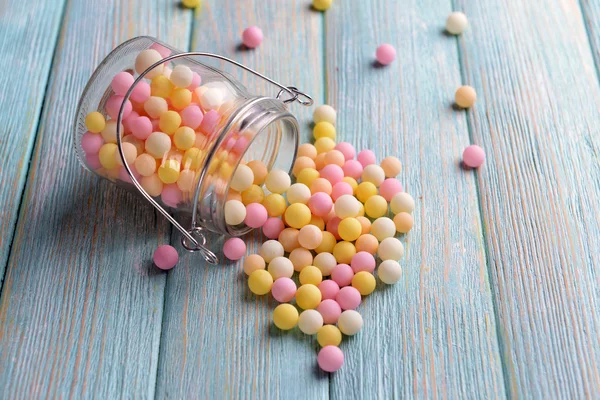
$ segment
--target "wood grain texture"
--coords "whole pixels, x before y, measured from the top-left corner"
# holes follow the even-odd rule
[[[98,1],[71,0],[66,11],[43,116],[5,281],[0,306],[0,398],[79,398],[84,397],[113,398],[154,397],[165,279],[165,274],[158,273],[148,262],[157,244],[168,240],[170,229],[162,218],[157,220],[154,211],[141,200],[83,170],[72,149],[72,122],[79,97],[93,70],[110,50],[124,40],[138,34],[154,34],[181,48],[187,45],[191,12],[175,7],[170,0],[152,1],[148,0]]]
[[[546,1],[459,0],[456,5],[469,16],[471,27],[460,39],[460,50],[466,83],[475,87],[479,94],[478,103],[468,114],[474,142],[483,146],[487,153],[487,164],[477,173],[491,273],[500,324],[501,344],[511,394],[515,397],[550,398],[600,398],[600,309],[598,236],[600,232],[600,165],[598,161],[600,142],[597,125],[600,102],[600,88],[578,1]]]
[[[406,1],[383,0],[375,2],[338,2],[326,13],[328,100],[338,111],[338,140],[352,141],[359,149],[372,148],[379,160],[388,155],[398,156],[403,162],[404,169],[399,178],[416,201],[415,228],[402,239],[407,253],[402,261],[404,279],[392,286],[378,285],[378,289],[359,306],[365,324],[359,335],[343,340],[342,347],[346,356],[344,368],[331,377],[331,398],[504,398],[505,390],[492,299],[488,276],[474,173],[460,169],[459,158],[462,150],[469,142],[466,114],[452,110],[452,94],[461,81],[456,39],[443,33],[444,21],[451,10],[449,2],[436,0]],[[399,54],[396,62],[384,68],[374,64],[375,48],[382,43],[392,43]]]
[[[12,67],[0,70],[0,87],[2,91],[0,98],[0,124],[2,131],[0,138],[0,180],[4,188],[0,192],[0,286],[1,288],[15,226],[19,206],[24,186],[45,92],[55,47],[57,41],[62,14],[66,0],[46,0],[37,2],[35,8],[26,2],[9,1],[0,3],[0,53],[5,64]]]
[[[269,296],[258,298],[250,293],[239,262],[215,267],[207,266],[198,254],[188,254],[168,276],[157,389],[157,397],[180,398],[258,398],[319,399],[328,397],[329,378],[316,367],[316,341],[296,331],[284,333],[272,327],[272,311],[276,304]],[[308,2],[301,0],[286,1],[284,6],[280,0],[246,1],[242,8],[236,0],[205,2],[195,21],[193,49],[229,56],[287,85],[293,85],[313,95],[318,103],[323,96],[322,45],[322,15],[310,9]],[[261,46],[251,51],[238,49],[243,28],[256,24],[263,30],[265,39]],[[252,93],[275,96],[279,90],[236,69],[226,68],[247,85]],[[299,119],[302,130],[302,141],[308,140],[311,109],[292,104],[291,110]],[[250,239],[249,252],[255,252],[259,236]],[[174,236],[173,243],[178,245],[179,237]],[[218,250],[220,241],[212,246]]]

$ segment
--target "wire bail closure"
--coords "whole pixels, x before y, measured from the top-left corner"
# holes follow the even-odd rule
[[[190,252],[199,252],[207,262],[214,265],[218,263],[218,258],[206,245],[207,241],[204,228],[196,225],[197,206],[193,208],[191,226],[188,231],[156,201],[147,193],[135,177],[126,161],[122,145],[121,128],[125,105],[137,84],[152,70],[157,66],[175,59],[189,56],[213,58],[230,63],[280,88],[275,98],[286,104],[297,102],[304,106],[311,106],[315,103],[310,96],[293,86],[285,86],[246,66],[226,57],[212,53],[198,52],[185,52],[171,55],[153,64],[140,74],[135,80],[125,95],[117,117],[116,132],[117,145],[123,165],[132,182],[138,190],[152,205],[159,212],[182,234],[181,242],[183,247]],[[198,202],[199,191],[197,189],[193,204]],[[290,96],[282,100],[283,94]],[[201,174],[200,181],[205,176]]]

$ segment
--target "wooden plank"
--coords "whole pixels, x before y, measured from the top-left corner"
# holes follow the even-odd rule
[[[184,398],[326,398],[328,394],[328,378],[316,368],[315,340],[296,331],[286,334],[272,328],[271,315],[276,302],[250,295],[240,262],[214,267],[206,266],[199,255],[190,254],[168,275],[157,390],[157,397]],[[242,9],[236,0],[224,0],[217,7],[207,1],[196,17],[193,48],[200,51],[209,51],[231,57],[287,85],[293,85],[313,95],[319,102],[323,95],[322,72],[322,15],[310,9],[305,1],[297,0],[282,2],[277,0],[257,1],[246,1]],[[242,29],[251,25],[259,25],[264,32],[265,40],[258,49],[250,51],[238,51]],[[231,73],[247,85],[252,93],[274,96],[278,90],[237,70],[228,68]],[[311,109],[292,104],[291,110],[298,117],[302,130],[302,140],[308,140]],[[259,237],[255,236],[248,251],[255,251]],[[173,237],[174,243],[178,243],[178,237]]]
[[[382,1],[337,3],[326,13],[328,100],[338,111],[338,138],[355,143],[358,149],[373,148],[379,160],[388,155],[395,155],[403,161],[404,169],[399,178],[416,200],[415,229],[402,239],[406,247],[403,278],[396,286],[378,288],[359,308],[365,322],[361,334],[342,342],[347,364],[331,378],[331,398],[503,398],[505,391],[492,298],[490,290],[474,174],[459,167],[460,152],[469,142],[466,115],[451,108],[454,90],[461,83],[460,68],[455,38],[443,35],[444,21],[451,11],[450,2],[437,0],[409,1],[381,0]],[[385,68],[373,65],[376,46],[386,42],[395,45],[398,55],[396,62]]]
[[[488,159],[485,166],[477,174],[491,274],[500,325],[501,343],[510,393],[515,397],[552,398],[598,398],[600,394],[600,309],[598,237],[600,232],[600,214],[597,200],[600,196],[600,171],[598,161],[600,146],[597,124],[600,101],[600,87],[578,1],[546,1],[458,0],[458,7],[469,16],[471,27],[460,39],[460,49],[466,82],[475,87],[479,94],[478,103],[469,114],[473,140],[485,148]]]
[[[26,2],[13,1],[0,4],[0,53],[6,66],[11,66],[0,71],[0,85],[2,92],[0,99],[0,125],[2,129],[0,152],[0,181],[3,185],[3,189],[0,193],[0,287],[1,287],[13,237],[16,219],[31,155],[51,65],[53,53],[57,41],[65,0],[47,0],[37,2],[34,8]]]
[[[113,398],[154,397],[165,279],[150,264],[151,255],[157,244],[168,240],[170,229],[162,218],[156,218],[153,210],[139,199],[84,171],[73,153],[72,124],[78,99],[93,70],[110,50],[125,39],[141,34],[153,34],[178,47],[187,48],[191,12],[179,8],[170,0],[114,0],[108,1],[71,0],[67,9],[53,68],[47,102],[42,121],[0,304],[0,398],[39,398],[86,397]]]

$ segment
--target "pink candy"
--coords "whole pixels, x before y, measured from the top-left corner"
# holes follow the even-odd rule
[[[124,182],[128,183],[132,183],[131,177],[129,175],[125,167],[120,167],[119,170],[119,179]],[[129,167],[135,179],[138,181],[141,179],[141,175],[139,174],[135,168],[135,165],[129,165]]]
[[[267,210],[262,204],[256,203],[251,203],[246,206],[246,216],[244,220],[246,225],[252,228],[258,228],[264,225],[268,218]]]
[[[90,132],[86,132],[81,139],[81,144],[82,148],[86,154],[98,154],[100,149],[103,144],[103,140],[101,135],[94,133]]]
[[[148,117],[142,116],[143,117],[138,117],[132,120],[128,120],[128,125],[130,129],[132,134],[137,138],[143,140],[147,139],[153,131],[153,125]]]
[[[162,58],[166,58],[167,57],[171,54],[171,50],[170,50],[166,47],[158,43],[155,43],[150,46],[150,49],[156,50],[160,55]]]
[[[213,110],[209,110],[204,116],[200,126],[201,131],[210,136],[214,131],[219,121],[220,117],[217,111]]]
[[[333,201],[336,201],[340,196],[345,195],[351,195],[353,194],[353,190],[351,186],[346,182],[337,182],[333,187],[331,197]]]
[[[336,297],[337,302],[343,310],[352,310],[356,308],[360,305],[361,300],[361,296],[359,291],[355,288],[351,286],[347,286],[342,288],[341,288]]]
[[[241,154],[247,149],[249,141],[245,136],[242,136],[237,139],[232,149],[232,151],[236,153]]]
[[[338,347],[329,345],[322,348],[319,352],[317,360],[318,364],[320,368],[327,372],[335,372],[341,368],[344,362],[344,356],[342,351]]]
[[[320,217],[325,216],[330,212],[333,206],[333,202],[330,196],[323,192],[318,192],[310,197],[307,204],[313,214]]]
[[[230,238],[224,243],[223,250],[225,257],[231,260],[239,260],[245,255],[246,251],[246,244],[242,239],[238,238]],[[164,195],[164,189],[163,192]]]
[[[151,96],[151,88],[148,83],[144,81],[140,81],[140,82],[136,84],[130,96],[130,100],[134,101],[137,103],[143,103],[147,101]]]
[[[164,185],[161,195],[161,199],[164,204],[170,207],[174,208],[183,201],[183,195],[177,184],[173,183],[174,184],[168,184]]]
[[[351,260],[351,267],[355,274],[361,271],[366,271],[372,273],[375,269],[376,264],[374,256],[369,253],[365,251],[360,251],[353,256]]]
[[[354,160],[347,160],[342,168],[345,175],[346,176],[351,177],[357,180],[360,179],[363,171],[363,166],[360,161]]]
[[[259,46],[263,39],[263,34],[260,28],[255,26],[251,26],[243,31],[242,37],[242,41],[245,46],[249,48],[255,48]]]
[[[118,116],[120,108],[123,102],[124,97],[119,95],[112,95],[107,101],[105,107],[106,113],[112,118],[110,119],[116,120]],[[124,107],[122,119],[126,119],[132,111],[132,104],[128,99]]]
[[[344,156],[346,161],[351,160],[355,157],[356,152],[355,149],[350,143],[346,142],[339,142],[335,147],[335,149],[341,152]]]
[[[192,81],[192,83],[188,87],[187,89],[191,91],[195,90],[196,88],[200,86],[201,82],[201,77],[197,72],[193,72]]]
[[[319,289],[321,293],[322,297],[323,300],[330,299],[335,299],[340,289],[338,285],[335,281],[331,280],[323,280],[318,286]]]
[[[263,232],[266,237],[270,239],[278,239],[279,235],[286,227],[281,219],[282,218],[272,217],[267,219],[267,220],[262,227]]]
[[[338,264],[332,271],[331,278],[341,287],[349,286],[351,283],[353,276],[354,278],[354,273],[353,268],[346,264]]]
[[[375,164],[376,162],[376,157],[372,150],[363,150],[357,154],[357,159],[364,169],[367,165]]]
[[[113,90],[117,95],[124,96],[134,82],[134,79],[132,75],[126,72],[121,72],[116,74],[111,83],[111,86]]]
[[[204,115],[201,110],[197,105],[190,105],[181,111],[182,125],[187,126],[195,130],[200,126],[204,118]]]
[[[329,164],[320,170],[320,177],[326,179],[333,185],[339,182],[341,182],[344,177],[344,173],[343,169],[339,166],[335,164]]]
[[[337,322],[340,315],[342,311],[340,305],[334,300],[330,299],[326,299],[321,302],[317,307],[317,311],[322,315],[324,323],[329,324],[334,324]]]
[[[463,162],[465,166],[472,168],[476,168],[480,166],[484,163],[485,159],[485,153],[483,149],[479,146],[475,145],[469,145],[463,152]]]
[[[395,60],[396,56],[396,51],[394,47],[389,44],[382,44],[377,48],[376,53],[376,58],[379,63],[383,65],[387,65],[391,63]]]
[[[86,154],[86,165],[88,165],[92,170],[96,170],[102,168],[102,166],[100,162],[98,154]]]
[[[178,261],[178,256],[177,252],[175,248],[169,245],[162,245],[157,248],[154,253],[153,258],[154,263],[159,269],[166,270],[172,269],[176,265]]]
[[[338,217],[333,217],[327,222],[326,226],[326,230],[331,233],[333,234],[337,241],[341,239],[340,235],[339,237],[338,228],[341,221],[342,220]]]
[[[390,202],[393,196],[398,193],[403,191],[402,185],[397,179],[393,178],[389,178],[384,180],[384,182],[380,185],[379,190],[379,194],[384,197],[386,201]]]
[[[272,286],[271,293],[275,299],[279,302],[284,303],[291,301],[295,296],[297,289],[295,282],[291,279],[286,277],[283,277],[276,279]]]

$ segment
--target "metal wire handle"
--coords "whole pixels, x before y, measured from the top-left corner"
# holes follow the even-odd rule
[[[314,104],[313,99],[305,93],[292,86],[285,86],[244,65],[226,57],[212,53],[196,52],[185,52],[168,56],[150,66],[144,71],[140,75],[134,82],[125,95],[117,117],[116,136],[119,151],[122,162],[132,182],[140,192],[153,206],[157,210],[182,234],[181,242],[184,248],[191,252],[200,252],[205,260],[211,264],[218,264],[218,259],[216,255],[206,247],[206,238],[203,227],[195,226],[195,221],[192,222],[191,228],[187,230],[157,202],[147,193],[135,177],[126,161],[122,145],[121,130],[121,125],[126,102],[129,98],[137,84],[151,71],[156,67],[160,65],[175,59],[188,56],[214,58],[225,61],[253,74],[280,88],[280,90],[275,98],[280,100],[285,104],[291,103],[295,101],[305,106],[310,106]],[[281,100],[282,93],[286,93],[291,97]]]

